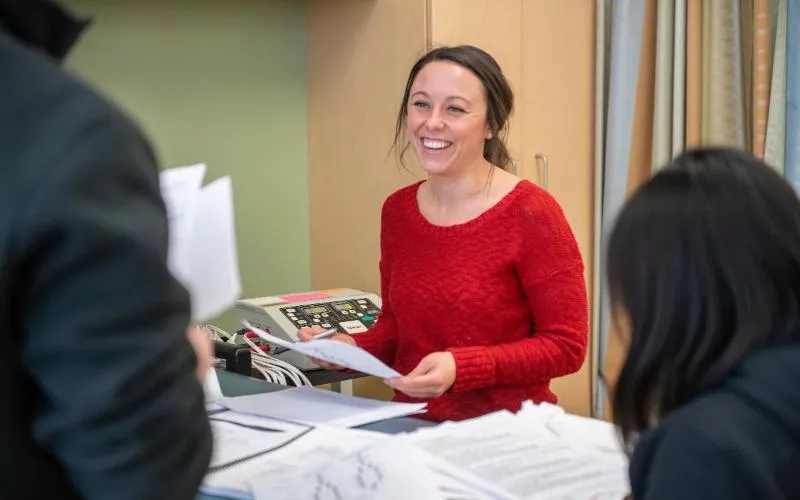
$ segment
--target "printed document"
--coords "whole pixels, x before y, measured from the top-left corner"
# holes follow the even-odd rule
[[[241,286],[236,246],[232,187],[230,177],[222,177],[205,186],[201,185],[207,167],[203,164],[168,169],[160,173],[160,189],[167,209],[170,241],[168,256],[168,264],[171,272],[189,291],[192,303],[192,321],[197,322],[207,321],[233,306],[241,293]]]
[[[522,419],[507,412],[500,412],[473,420],[422,429],[410,434],[413,443],[432,454],[466,470],[522,500],[551,500],[567,498],[619,499],[628,494],[627,461],[623,454],[612,454],[577,446],[559,437],[545,427],[527,425]]]
[[[264,340],[272,344],[296,351],[306,355],[355,370],[370,375],[385,378],[398,377],[402,375],[366,351],[356,346],[333,340],[323,339],[304,342],[291,342],[272,335],[254,326],[245,320],[242,320],[243,325],[255,333]]]

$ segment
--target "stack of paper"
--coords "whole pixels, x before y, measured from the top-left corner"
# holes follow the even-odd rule
[[[627,458],[623,453],[599,449],[589,442],[564,439],[546,425],[531,425],[525,419],[525,415],[515,415],[508,412],[500,412],[460,423],[447,423],[436,427],[421,429],[408,436],[413,443],[435,456],[439,457],[473,474],[518,499],[620,499],[628,495]]]
[[[397,499],[432,500],[490,500],[621,499],[629,493],[626,456],[620,449],[610,423],[569,415],[556,406],[526,404],[518,414],[502,411],[462,422],[450,422],[395,436],[325,425],[305,428],[287,422],[229,412],[238,422],[251,427],[283,427],[283,438],[249,438],[254,457],[236,462],[235,457],[249,454],[235,447],[244,443],[242,438],[220,445],[229,448],[220,452],[227,460],[234,456],[234,465],[213,470],[206,479],[204,490],[241,498],[268,500],[303,498],[335,498],[339,500],[393,500]],[[263,448],[283,439],[284,444],[270,452],[260,453]]]
[[[160,174],[160,189],[167,209],[170,241],[168,257],[168,264],[171,272],[189,291],[192,303],[192,320],[196,322],[207,321],[234,305],[241,292],[241,287],[236,248],[232,187],[230,177],[222,177],[203,187],[202,184],[206,169],[204,164],[167,169]]]

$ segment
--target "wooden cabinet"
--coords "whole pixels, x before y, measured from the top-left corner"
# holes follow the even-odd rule
[[[420,171],[412,166],[409,173],[401,168],[388,152],[407,74],[414,61],[429,47],[465,43],[479,46],[497,58],[515,91],[516,110],[510,123],[509,146],[521,176],[542,184],[545,176],[542,158],[548,158],[547,189],[560,202],[577,237],[586,265],[587,285],[592,275],[594,58],[594,0],[308,0],[307,7],[308,129],[312,284],[314,288],[350,286],[379,292],[378,247],[380,207],[388,194],[416,179]],[[581,372],[556,380],[553,385],[562,405],[572,412],[588,415],[591,407],[590,354]],[[390,394],[379,382],[359,381],[355,393],[383,396]]]

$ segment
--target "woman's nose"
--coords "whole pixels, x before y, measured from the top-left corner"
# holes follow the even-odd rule
[[[430,114],[426,123],[427,127],[432,130],[437,130],[441,129],[444,125],[444,121],[439,111],[434,109]]]

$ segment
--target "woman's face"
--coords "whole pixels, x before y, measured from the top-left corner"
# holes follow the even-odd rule
[[[450,61],[434,61],[424,66],[417,75],[411,87],[407,104],[406,126],[416,153],[423,169],[430,174],[447,176],[458,175],[483,165],[483,153],[484,141],[489,137],[486,102],[483,87],[480,81],[470,70]]]

